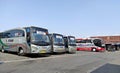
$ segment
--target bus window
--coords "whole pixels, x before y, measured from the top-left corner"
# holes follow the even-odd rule
[[[22,30],[14,30],[10,31],[10,37],[24,37],[24,31]]]
[[[54,43],[57,44],[64,44],[64,41],[62,36],[60,35],[54,35]]]
[[[92,43],[91,40],[87,40],[89,39],[85,40],[80,40],[78,41],[77,39],[76,43]]]
[[[75,37],[69,37],[69,45],[74,46],[72,45],[76,46],[76,42]]]
[[[102,41],[99,39],[94,39],[93,42],[95,46],[102,47]]]

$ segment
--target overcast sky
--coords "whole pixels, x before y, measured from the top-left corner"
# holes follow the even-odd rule
[[[60,33],[64,35],[73,35],[77,37],[77,38],[82,37],[96,36],[103,35],[120,35],[120,0],[0,0],[0,31],[4,31],[5,30],[14,28],[18,27],[31,26],[37,26],[41,27],[46,28],[50,31],[48,32],[53,32]]]

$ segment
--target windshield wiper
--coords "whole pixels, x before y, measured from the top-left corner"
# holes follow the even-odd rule
[[[63,43],[55,43],[55,45],[61,46],[65,46],[64,45]]]
[[[31,42],[36,45],[40,45],[43,46],[41,45],[45,46],[50,45],[50,42],[40,41],[33,41],[35,42]]]
[[[76,46],[76,44],[68,44],[71,46]]]

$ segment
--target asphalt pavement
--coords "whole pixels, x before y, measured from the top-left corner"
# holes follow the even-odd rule
[[[32,58],[28,56],[20,56],[22,57],[15,55],[17,54],[5,53],[6,54],[0,53],[0,59],[2,63],[0,63],[0,73],[120,73],[120,51],[112,52],[89,52],[79,51],[75,54],[60,54],[52,55],[48,57],[42,57],[40,56],[36,57],[32,57]]]

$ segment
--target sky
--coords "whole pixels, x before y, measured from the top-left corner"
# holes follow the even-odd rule
[[[0,0],[0,31],[4,31],[10,29],[21,27],[31,26],[35,26],[39,27],[46,28],[48,29],[50,33],[54,33],[52,32],[59,33],[65,35],[71,35],[76,37],[77,38],[95,36],[117,35],[120,35],[120,0]]]

